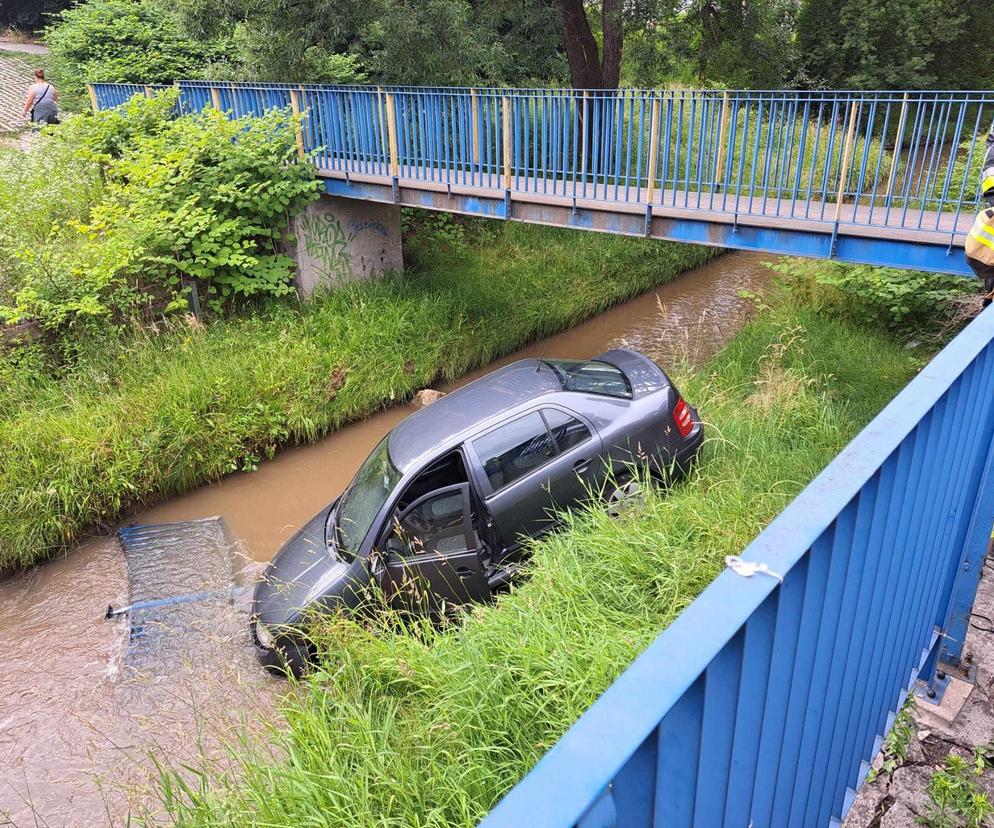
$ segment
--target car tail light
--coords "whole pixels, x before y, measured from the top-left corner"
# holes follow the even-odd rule
[[[693,430],[693,421],[690,409],[682,398],[678,400],[673,412],[673,419],[682,438],[685,437]]]

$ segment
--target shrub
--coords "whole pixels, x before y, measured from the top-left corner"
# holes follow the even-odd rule
[[[5,289],[0,295],[0,317],[11,323],[35,318],[48,329],[124,323],[145,314],[184,308],[187,293],[195,287],[215,314],[245,299],[262,295],[283,295],[291,291],[292,259],[279,249],[292,214],[317,195],[318,183],[310,165],[299,163],[289,115],[275,110],[261,118],[230,119],[212,110],[176,119],[171,118],[176,93],[168,91],[150,101],[137,96],[125,108],[73,119],[49,138],[39,155],[50,168],[44,181],[37,181],[40,199],[63,187],[60,175],[81,168],[94,204],[75,199],[69,212],[52,207],[34,225],[21,224],[19,234],[0,243]]]
[[[149,0],[88,0],[61,12],[45,33],[45,40],[51,51],[51,63],[61,80],[62,91],[70,97],[82,97],[86,82],[123,82],[150,83],[171,82],[178,78],[199,78],[213,56],[211,47],[186,38],[181,32],[174,16],[168,5]]]
[[[932,339],[951,327],[955,327],[978,292],[978,282],[958,276],[811,260],[790,259],[773,266],[798,300],[822,311],[860,323],[880,326],[902,338]]]

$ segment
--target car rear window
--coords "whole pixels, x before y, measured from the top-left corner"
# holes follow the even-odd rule
[[[565,391],[597,394],[630,400],[633,396],[630,382],[619,369],[605,362],[594,360],[581,361],[575,360],[542,360],[544,364],[554,371]]]
[[[492,488],[496,491],[549,461],[556,453],[555,445],[542,417],[537,411],[510,422],[473,441],[473,445],[482,463]]]

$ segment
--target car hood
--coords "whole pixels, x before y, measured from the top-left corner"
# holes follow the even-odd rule
[[[325,527],[329,515],[337,503],[336,501],[323,509],[298,531],[283,547],[268,566],[255,588],[253,614],[262,624],[278,626],[295,623],[315,600],[328,592],[329,588],[346,576],[351,568],[351,563],[340,558],[325,544]]]

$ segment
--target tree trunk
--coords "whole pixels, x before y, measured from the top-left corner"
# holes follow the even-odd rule
[[[617,89],[620,79],[621,56],[623,43],[623,29],[621,0],[602,0],[603,57],[590,27],[583,0],[552,0],[559,13],[564,44],[570,69],[571,85],[578,89]]]

